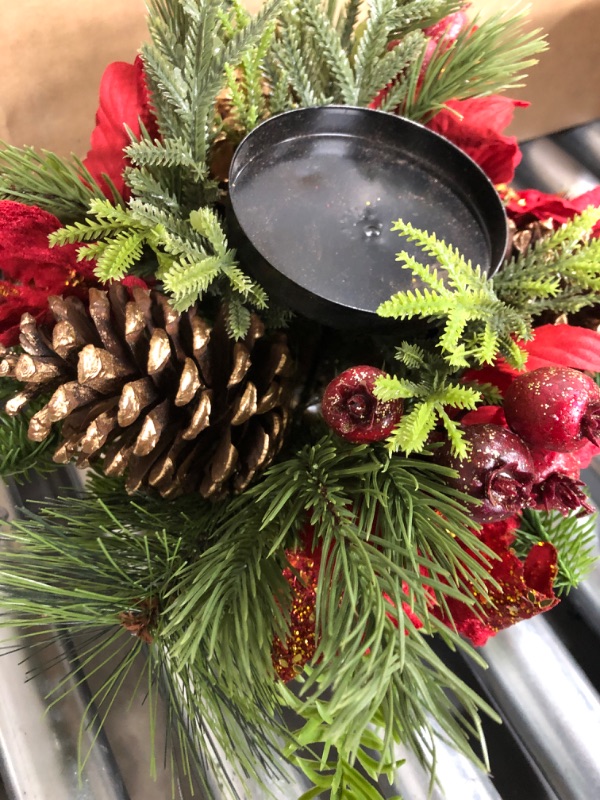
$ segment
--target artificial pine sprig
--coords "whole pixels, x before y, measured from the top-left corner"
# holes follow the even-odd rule
[[[524,353],[515,341],[531,338],[531,321],[516,309],[499,298],[492,281],[478,265],[474,266],[450,245],[402,220],[397,220],[392,227],[409,241],[414,242],[433,260],[434,265],[422,263],[404,250],[396,256],[403,268],[411,270],[425,287],[398,293],[379,307],[378,314],[396,319],[409,319],[419,317],[432,321],[439,320],[445,322],[437,344],[448,366],[458,369],[493,362],[500,354],[515,368],[521,369],[526,361]]]
[[[278,615],[272,607],[267,616],[257,615],[256,603],[261,607],[259,583],[270,585],[269,606],[276,591],[268,563],[285,546],[289,546],[300,526],[310,524],[327,557],[317,592],[317,636],[320,640],[311,672],[301,688],[302,708],[308,712],[332,690],[328,740],[350,764],[358,753],[365,722],[380,712],[386,723],[385,760],[389,760],[395,737],[407,740],[428,760],[421,735],[401,720],[417,718],[427,730],[426,707],[432,708],[461,750],[468,747],[460,732],[462,725],[440,687],[452,685],[472,716],[477,703],[432,654],[422,633],[437,632],[460,648],[465,645],[429,614],[432,597],[443,607],[447,596],[459,596],[472,605],[471,579],[484,591],[488,571],[465,551],[461,543],[474,547],[484,561],[488,552],[468,527],[471,523],[443,481],[444,470],[431,463],[379,457],[370,449],[339,445],[327,438],[271,470],[260,484],[233,500],[215,532],[215,543],[208,552],[222,566],[203,575],[202,564],[193,563],[173,591],[172,617],[167,632],[185,631],[173,653],[180,664],[192,664],[203,641],[209,642],[212,659],[223,667],[222,676],[238,676],[229,692],[240,692],[240,675],[251,675],[259,692],[254,665],[266,662]],[[407,603],[425,622],[420,633],[403,610]],[[251,622],[251,642],[245,625],[234,624],[240,615]],[[271,679],[264,673],[262,691],[268,693]],[[238,552],[238,542],[247,540],[251,547]],[[232,569],[236,578],[221,573]],[[243,573],[234,566],[243,563]]]
[[[432,652],[427,639],[434,633],[474,657],[472,650],[431,613],[432,602],[447,610],[447,597],[474,605],[473,585],[485,597],[490,553],[472,531],[465,498],[447,487],[443,479],[449,471],[430,462],[388,457],[382,448],[355,447],[328,437],[275,467],[256,486],[221,506],[188,497],[168,504],[140,496],[133,504],[117,481],[94,475],[91,495],[51,502],[7,531],[20,553],[0,554],[0,569],[10,609],[21,620],[33,616],[73,631],[108,625],[134,630],[141,609],[156,609],[146,629],[153,642],[146,654],[169,673],[175,721],[189,714],[193,725],[209,725],[212,738],[240,768],[256,776],[257,764],[269,759],[274,736],[288,736],[274,720],[282,695],[270,660],[274,636],[285,637],[288,588],[282,577],[286,550],[296,547],[300,530],[312,525],[316,544],[327,554],[317,590],[317,655],[302,685],[298,708],[308,720],[327,698],[331,706],[314,743],[323,736],[347,767],[333,781],[353,779],[355,761],[362,759],[367,724],[372,718],[385,729],[373,770],[388,771],[396,739],[406,742],[433,769],[435,741],[429,713],[436,717],[457,749],[470,753],[469,734],[477,728],[478,709],[488,709]],[[204,730],[196,730],[189,744],[212,760]],[[445,689],[460,699],[464,712],[458,711]],[[423,621],[420,631],[406,609]],[[193,707],[201,696],[203,708]]]
[[[592,569],[598,560],[595,554],[597,514],[587,514],[580,516],[571,513],[565,516],[558,512],[546,512],[524,509],[513,546],[519,558],[525,558],[531,547],[541,541],[550,542],[556,548],[558,556],[558,572],[554,584],[554,589],[557,594],[564,595],[579,584]]]
[[[417,63],[408,78],[409,89],[406,100],[401,106],[402,114],[410,118],[425,122],[441,109],[448,100],[458,100],[495,93],[523,86],[524,71],[537,63],[536,56],[547,48],[540,29],[526,30],[526,12],[515,13],[514,7],[485,18],[475,17],[471,25],[464,28],[451,44],[441,38],[428,64],[423,69],[423,59]]]
[[[483,398],[478,388],[461,383],[460,377],[439,353],[428,351],[417,345],[402,341],[396,353],[396,358],[404,368],[400,375],[389,375],[378,379],[375,388],[375,396],[382,401],[402,399],[411,401],[409,410],[403,416],[399,424],[387,440],[389,448],[394,452],[399,450],[408,455],[414,452],[422,452],[438,421],[442,423],[454,453],[462,458],[468,456],[468,446],[461,435],[460,427],[450,416],[450,410],[474,410]]]
[[[600,220],[600,209],[591,207],[567,222],[554,232],[506,263],[493,280],[496,293],[506,303],[531,317],[550,310],[556,314],[573,313],[586,306],[595,305],[600,291],[600,239],[591,237],[592,230]]]
[[[27,629],[29,639],[43,643],[48,634],[39,622],[56,627],[61,633],[91,639],[81,659],[84,665],[106,664],[105,648],[112,651],[117,644],[120,657],[95,696],[103,708],[130,699],[119,696],[123,678],[136,662],[147,675],[146,687],[153,709],[158,689],[165,686],[169,701],[168,712],[174,738],[181,746],[185,759],[196,772],[208,797],[212,794],[205,772],[208,764],[220,774],[220,781],[229,786],[229,796],[242,800],[231,783],[231,769],[239,771],[242,782],[249,775],[259,781],[277,773],[275,736],[284,736],[263,696],[250,683],[234,702],[222,689],[219,665],[210,661],[203,645],[193,665],[182,665],[173,659],[173,640],[163,631],[168,592],[187,563],[198,558],[205,546],[205,530],[184,517],[181,527],[181,512],[177,503],[170,508],[171,529],[163,530],[152,514],[139,505],[121,520],[115,511],[124,505],[126,496],[121,486],[116,498],[109,494],[112,508],[96,496],[86,495],[46,502],[38,513],[28,511],[23,520],[12,522],[3,533],[14,546],[0,551],[0,574],[3,586],[4,624]],[[68,689],[67,680],[56,687],[50,699],[57,702]],[[207,502],[204,522],[209,531],[213,512]],[[105,714],[101,709],[96,720],[100,728],[105,721]],[[140,619],[148,608],[155,609],[145,622]],[[83,763],[88,753],[82,752],[79,757]],[[136,621],[140,623],[134,636]]]
[[[358,5],[352,1],[340,8],[338,3],[323,4],[317,0],[306,0],[283,12],[269,72],[270,81],[279,85],[283,74],[294,100],[304,106],[334,103],[367,105],[384,90],[390,90],[391,96],[382,98],[386,109],[400,109],[403,115],[424,122],[443,107],[446,101],[494,93],[519,84],[525,70],[535,63],[534,56],[546,47],[538,31],[527,32],[523,28],[523,14],[503,13],[476,22],[464,30],[450,47],[443,37],[430,62],[425,64],[426,38],[421,30],[463,7],[463,3],[446,0],[432,0],[428,2],[403,2],[399,0],[374,0],[364,5],[365,19],[358,21]]]
[[[73,156],[69,161],[47,151],[38,152],[32,147],[17,148],[0,142],[0,199],[8,199],[39,207],[52,213],[66,223],[83,218],[91,201],[104,196],[94,179],[79,159]],[[115,189],[114,196],[115,202],[121,202],[118,194]]]

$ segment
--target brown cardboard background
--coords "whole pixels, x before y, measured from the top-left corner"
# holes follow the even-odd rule
[[[66,154],[70,152],[85,155],[94,121],[100,78],[106,65],[115,60],[132,61],[143,39],[147,36],[144,0],[8,0],[0,0],[0,139],[19,146],[28,144]],[[546,30],[551,48],[531,71],[527,87],[511,94],[531,101],[531,108],[518,111],[511,132],[522,138],[530,138],[600,117],[600,63],[598,41],[600,37],[600,0],[532,0],[529,25]],[[506,0],[473,0],[472,7],[485,13],[507,6]],[[247,5],[256,9],[262,0],[248,0]]]
[[[523,140],[587,122],[600,116],[600,0],[529,0],[531,8],[527,25],[531,28],[543,28],[550,48],[540,56],[539,63],[530,70],[526,88],[509,92],[511,96],[531,101],[531,106],[526,109],[517,109],[514,122],[509,131]],[[510,4],[504,0],[473,0],[472,7],[483,14],[507,8]]]
[[[132,61],[143,38],[147,36],[144,0],[0,0],[0,139],[18,146],[28,144],[66,154],[72,151],[82,156],[87,151],[98,100],[98,87],[105,65],[116,60]]]

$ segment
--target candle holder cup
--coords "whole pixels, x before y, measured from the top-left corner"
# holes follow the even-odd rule
[[[425,264],[429,256],[390,229],[399,217],[455,246],[468,259],[493,274],[501,265],[507,246],[507,225],[503,204],[489,179],[476,163],[452,143],[418,123],[385,112],[346,106],[324,106],[294,110],[269,118],[250,133],[235,151],[229,174],[229,233],[244,269],[265,288],[273,299],[322,324],[344,329],[390,330],[390,321],[377,316],[376,309],[394,293],[420,286],[420,280],[397,262],[397,253],[403,249]]]

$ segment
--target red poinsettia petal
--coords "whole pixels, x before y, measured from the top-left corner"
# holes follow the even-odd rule
[[[520,524],[520,519],[517,515],[503,520],[484,524],[479,531],[479,538],[488,546],[496,552],[500,552],[505,549],[509,548],[513,543],[515,539],[515,532],[518,528]]]
[[[84,164],[107,196],[112,198],[112,193],[102,175],[106,174],[124,197],[128,197],[129,191],[124,182],[123,172],[127,164],[123,150],[130,144],[129,128],[136,137],[141,133],[140,119],[154,139],[158,134],[156,122],[151,110],[142,61],[138,56],[134,63],[114,62],[107,67],[101,80],[99,107],[96,116],[96,126],[91,136],[91,148],[86,157]]]
[[[600,186],[599,186],[575,198],[570,198],[570,203],[577,212],[582,212],[591,206],[596,207],[600,207]]]
[[[535,328],[535,335],[533,339],[525,343],[524,348],[530,355],[526,367],[528,371],[535,369],[532,365],[532,357],[543,360],[545,364],[553,364],[583,370],[589,370],[600,373],[600,334],[592,330],[567,324],[545,325]]]
[[[508,183],[514,178],[514,171],[521,159],[521,154],[516,137],[504,136],[501,132],[511,121],[515,108],[528,104],[499,95],[448,101],[444,109],[437,114],[427,123],[427,127],[443,135],[467,153],[486,173],[494,183]]]
[[[592,206],[596,207],[600,206],[600,187],[595,188],[577,197],[568,199],[559,195],[549,194],[531,189],[522,191],[508,190],[505,196],[505,203],[508,216],[519,226],[535,220],[545,221],[553,220],[555,229],[570,220],[577,214]],[[600,236],[600,222],[593,229],[593,236]]]
[[[498,388],[503,395],[511,383],[515,375],[519,374],[518,371],[510,367],[503,362],[499,362],[497,365],[467,370],[463,376],[464,382],[472,382],[484,384],[488,383]]]

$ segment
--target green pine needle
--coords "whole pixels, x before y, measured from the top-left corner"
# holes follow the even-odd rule
[[[8,199],[43,208],[60,218],[65,223],[84,217],[90,202],[94,199],[103,197],[103,193],[92,176],[79,159],[72,157],[69,161],[43,149],[39,154],[31,147],[18,148],[0,142],[0,199]],[[120,197],[116,196],[114,201],[121,202]]]
[[[4,402],[19,391],[19,383],[4,378],[0,384],[0,478],[11,479],[20,484],[29,480],[36,474],[43,476],[53,472],[58,468],[52,457],[58,445],[59,434],[55,431],[42,442],[31,441],[28,437],[28,430],[30,419],[41,407],[41,401],[35,402],[16,416],[10,416],[3,411]]]

